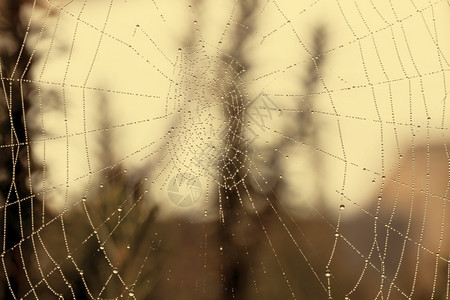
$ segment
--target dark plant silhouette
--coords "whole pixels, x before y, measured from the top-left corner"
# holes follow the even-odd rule
[[[223,110],[225,114],[228,128],[223,143],[222,156],[219,160],[219,186],[218,195],[220,220],[219,231],[219,242],[221,246],[221,267],[223,290],[223,299],[229,299],[233,298],[242,299],[246,292],[249,282],[248,248],[252,245],[245,243],[245,236],[238,237],[240,228],[250,221],[242,204],[242,199],[246,196],[244,186],[247,155],[242,142],[245,138],[243,136],[246,119],[245,109],[248,101],[243,91],[241,77],[250,67],[243,51],[244,46],[254,26],[253,15],[258,6],[258,0],[246,0],[238,2],[239,14],[237,21],[242,27],[237,28],[227,52],[229,55],[222,55],[221,59],[224,66],[230,66],[218,70],[218,78],[232,76],[227,81],[228,86],[223,87]],[[225,74],[222,72],[229,70],[230,67],[233,74]]]
[[[30,254],[35,244],[35,237],[30,234],[41,226],[39,212],[43,210],[32,192],[31,179],[32,173],[38,172],[40,168],[33,160],[29,142],[32,138],[33,131],[29,129],[26,118],[30,104],[29,94],[32,87],[29,81],[29,73],[32,63],[31,55],[27,48],[23,45],[26,35],[27,26],[20,17],[21,6],[29,1],[9,0],[1,0],[0,5],[0,62],[1,66],[0,109],[0,138],[2,145],[0,149],[0,179],[1,227],[5,231],[1,236],[1,253],[0,294],[7,298],[13,295],[22,295],[31,288],[30,273],[28,269],[32,258]]]
[[[92,181],[86,194],[82,195],[70,211],[65,212],[59,216],[64,221],[64,229],[58,224],[48,224],[41,242],[48,249],[38,248],[41,258],[40,264],[46,266],[44,273],[50,273],[59,266],[62,271],[63,277],[54,276],[48,285],[40,285],[39,293],[48,297],[56,292],[68,298],[73,294],[79,299],[130,297],[149,298],[154,291],[153,287],[158,280],[158,244],[152,240],[152,226],[156,219],[157,207],[149,201],[147,190],[148,179],[132,171],[128,172],[118,160],[114,150],[114,138],[109,130],[112,125],[106,98],[102,95],[99,102],[99,110],[102,115],[98,124],[101,132],[97,140],[99,149],[96,161],[103,165],[97,177],[102,179]],[[71,252],[67,253],[64,243],[71,245]],[[65,238],[61,236],[61,232],[66,232]],[[151,278],[152,284],[145,282]],[[151,255],[152,263],[147,262]]]

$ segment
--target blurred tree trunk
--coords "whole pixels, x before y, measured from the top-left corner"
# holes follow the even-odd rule
[[[244,299],[249,281],[248,250],[248,245],[237,237],[239,227],[246,226],[248,222],[240,222],[246,216],[241,197],[246,194],[245,189],[241,188],[244,184],[244,178],[242,173],[246,159],[244,146],[242,142],[245,138],[243,133],[246,122],[245,111],[247,100],[242,88],[238,88],[242,83],[239,77],[250,67],[243,54],[243,47],[253,29],[252,15],[256,10],[258,0],[244,0],[239,2],[239,15],[237,23],[241,25],[233,36],[230,49],[227,49],[231,56],[222,55],[222,61],[227,68],[232,68],[234,79],[224,92],[224,99],[223,108],[227,121],[228,130],[224,140],[224,152],[220,167],[222,177],[219,189],[220,212],[219,243],[221,244],[222,268],[223,299]]]
[[[304,97],[298,107],[299,113],[297,117],[298,130],[291,133],[291,136],[296,136],[299,140],[307,143],[313,148],[319,149],[320,145],[320,139],[319,132],[321,124],[313,116],[312,112],[316,109],[315,96],[322,84],[323,71],[323,67],[325,60],[324,52],[327,44],[327,31],[325,25],[320,25],[312,30],[313,36],[311,53],[312,59],[308,62],[305,75],[302,79],[302,85]],[[324,188],[322,184],[323,172],[322,155],[319,151],[315,151],[309,155],[313,166],[311,172],[314,178],[314,189],[316,193],[314,196],[317,202],[317,207],[320,211],[326,213],[325,202]]]
[[[25,117],[29,107],[29,88],[28,75],[30,54],[23,45],[26,34],[26,25],[20,21],[20,9],[26,1],[12,0],[0,0],[0,54],[1,72],[0,137],[2,148],[0,148],[0,198],[2,209],[1,225],[3,232],[1,236],[2,244],[1,269],[1,294],[9,299],[12,294],[19,296],[31,289],[26,266],[29,261],[27,254],[33,251],[29,237],[32,230],[39,224],[33,224],[33,212],[35,201],[30,189],[30,177],[34,167],[29,148],[30,132],[27,128]]]

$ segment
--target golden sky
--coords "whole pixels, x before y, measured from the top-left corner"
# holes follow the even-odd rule
[[[406,152],[412,145],[426,142],[441,143],[448,138],[448,119],[446,78],[449,68],[449,4],[445,1],[366,1],[362,2],[325,0],[305,1],[262,1],[255,14],[256,25],[244,49],[251,66],[242,79],[247,83],[248,98],[253,99],[263,91],[283,110],[283,118],[274,118],[255,144],[265,141],[265,136],[275,137],[297,102],[302,100],[301,78],[305,76],[305,68],[311,60],[312,32],[319,26],[324,26],[328,37],[323,56],[325,61],[320,70],[322,81],[314,97],[314,116],[321,124],[319,146],[310,148],[301,147],[289,154],[288,182],[292,185],[292,201],[295,205],[316,202],[315,178],[311,177],[311,153],[318,148],[323,161],[325,194],[330,207],[337,207],[341,192],[359,203],[377,191],[382,174],[388,176],[400,153]],[[233,1],[205,1],[200,8],[193,1],[60,1],[50,16],[36,8],[33,12],[32,29],[27,46],[36,51],[33,79],[43,91],[55,90],[59,93],[60,111],[51,111],[47,97],[35,98],[36,110],[41,100],[43,110],[36,122],[38,128],[45,130],[45,142],[36,142],[36,156],[45,161],[48,170],[47,185],[58,187],[47,196],[59,200],[66,192],[61,186],[70,185],[68,200],[84,193],[88,174],[102,167],[95,154],[100,152],[95,140],[104,132],[99,124],[105,110],[110,112],[117,156],[130,172],[145,173],[149,155],[167,141],[166,134],[177,118],[181,121],[189,110],[196,116],[189,124],[193,126],[197,121],[216,128],[221,126],[217,95],[196,96],[185,91],[180,96],[175,85],[187,75],[198,71],[201,80],[210,80],[205,60],[210,64],[218,63],[217,53],[226,53],[232,41],[233,28],[239,26]],[[171,154],[184,162],[197,155],[206,143],[198,138],[202,133],[192,128],[184,130],[183,144],[170,144]],[[173,158],[168,166],[160,166],[161,175],[155,181],[157,202],[168,203],[165,185],[179,171],[195,172]],[[196,46],[189,48],[185,43],[190,33],[197,28],[200,33]],[[186,62],[192,50],[201,59],[188,66]],[[211,177],[201,177],[203,186],[213,188]],[[191,97],[195,99],[180,113],[176,110]],[[203,212],[205,205],[196,205],[193,212]],[[216,118],[208,118],[208,113],[217,114]],[[61,207],[62,203],[55,200],[55,205]],[[106,102],[100,102],[102,93]]]

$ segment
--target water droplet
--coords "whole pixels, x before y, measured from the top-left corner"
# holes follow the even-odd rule
[[[83,197],[82,200],[84,202],[86,202],[86,197]]]
[[[119,207],[117,210],[119,211],[117,212],[121,212],[122,210],[123,209]]]
[[[325,273],[326,278],[327,277],[330,277],[331,275],[331,273],[328,269]]]
[[[113,274],[118,274],[119,272],[117,268],[114,268],[113,270]]]
[[[135,293],[132,291],[130,291],[128,295],[131,297],[134,297]]]
[[[341,204],[343,205],[340,205],[340,210],[341,210],[345,209],[345,205]]]
[[[100,250],[104,250],[105,249],[103,245],[99,247]]]
[[[221,245],[219,249],[220,249],[221,252],[223,249],[223,247]]]
[[[103,188],[104,186],[102,182],[100,185],[100,188]]]
[[[340,233],[339,235],[339,232],[335,232],[335,236],[338,237],[339,237]]]
[[[81,270],[80,269],[79,273],[81,276],[85,273]]]

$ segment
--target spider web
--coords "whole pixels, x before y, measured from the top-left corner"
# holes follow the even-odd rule
[[[204,1],[24,1],[18,17],[24,28],[22,34],[3,35],[0,51],[14,53],[12,60],[2,53],[2,147],[2,251],[2,299],[135,299],[448,299],[450,290],[449,179],[450,166],[446,74],[450,70],[447,32],[450,8],[447,1],[363,2],[320,0],[296,4],[285,1],[229,1],[221,4]]]

